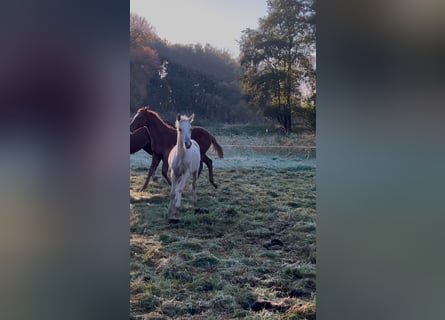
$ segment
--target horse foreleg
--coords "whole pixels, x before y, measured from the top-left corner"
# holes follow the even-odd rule
[[[177,180],[173,174],[172,177],[172,184],[170,192],[170,200],[169,209],[170,220],[175,220],[179,219],[177,217],[178,211],[176,208],[175,201],[177,197]]]
[[[184,189],[190,174],[188,171],[185,171],[181,176],[177,185],[176,186],[176,208],[179,210],[181,203],[181,201],[182,193]]]
[[[150,179],[153,174],[158,166],[161,159],[159,156],[153,154],[152,159],[151,165],[149,169],[147,177],[143,186],[140,190],[141,191],[145,190],[147,187]]]
[[[202,159],[207,166],[208,167],[209,175],[209,180],[212,185],[216,188],[217,188],[217,184],[214,182],[213,177],[213,167],[212,160],[204,154],[202,157]],[[202,161],[201,163],[201,168],[202,166]]]

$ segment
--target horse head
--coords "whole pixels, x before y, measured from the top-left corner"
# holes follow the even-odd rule
[[[193,122],[194,118],[194,114],[193,114],[189,117],[182,115],[182,116],[178,114],[177,117],[175,125],[182,143],[188,150],[190,148],[192,144],[191,139],[191,128],[192,130],[191,123]]]
[[[151,110],[147,105],[146,107],[142,107],[138,109],[136,113],[132,119],[130,125],[130,131],[132,132],[139,128],[140,128],[146,125],[147,121],[146,119],[147,115],[147,111]]]

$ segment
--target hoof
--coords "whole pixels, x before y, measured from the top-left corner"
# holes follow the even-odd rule
[[[180,219],[176,217],[170,217],[168,220],[169,223],[172,224],[176,224],[180,222]]]

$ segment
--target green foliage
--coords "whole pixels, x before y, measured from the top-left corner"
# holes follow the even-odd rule
[[[312,104],[306,104],[302,106],[297,107],[295,111],[298,116],[300,116],[306,127],[312,130],[315,130],[316,126],[316,107],[315,103],[310,103]]]

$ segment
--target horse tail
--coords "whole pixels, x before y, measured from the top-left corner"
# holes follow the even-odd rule
[[[220,146],[216,140],[216,139],[212,134],[212,144],[214,149],[217,153],[218,157],[222,159],[223,157],[223,150],[221,146],[221,144]]]

